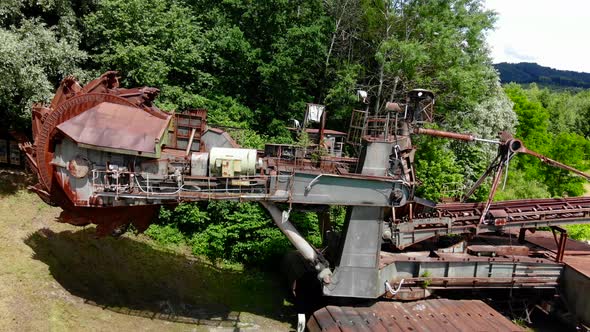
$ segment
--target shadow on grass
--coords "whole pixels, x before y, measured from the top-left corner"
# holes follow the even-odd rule
[[[14,194],[20,190],[24,189],[28,186],[34,183],[34,176],[30,174],[26,173],[22,170],[18,169],[4,168],[0,168],[0,197]]]
[[[68,231],[55,233],[48,229],[42,229],[25,238],[25,243],[34,250],[33,258],[47,264],[53,277],[70,293],[102,308],[126,314],[186,323],[239,328],[250,324],[239,320],[243,311],[285,322],[295,322],[295,314],[291,308],[284,305],[285,290],[278,277],[256,271],[239,271],[231,269],[221,269],[193,257],[157,248],[128,237],[95,239],[94,229],[90,228],[74,232]]]

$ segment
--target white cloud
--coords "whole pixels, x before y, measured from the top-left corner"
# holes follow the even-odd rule
[[[498,14],[498,19],[495,30],[488,33],[488,43],[492,50],[492,56],[495,62],[536,62],[542,65],[565,70],[572,70],[590,72],[590,45],[587,41],[587,34],[590,29],[590,1],[584,0],[563,0],[559,3],[552,0],[486,0],[486,7],[495,10]]]
[[[510,45],[505,45],[503,49],[504,52],[504,56],[508,59],[514,60],[511,62],[536,62],[537,58],[533,56],[527,55],[518,50],[512,46]]]

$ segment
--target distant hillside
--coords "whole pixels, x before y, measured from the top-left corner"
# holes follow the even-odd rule
[[[580,88],[585,89],[590,88],[590,73],[559,70],[541,66],[535,63],[527,63],[525,62],[514,64],[504,62],[494,65],[499,72],[502,83],[508,83],[513,82],[523,84],[536,83],[545,86],[551,86],[563,88]]]

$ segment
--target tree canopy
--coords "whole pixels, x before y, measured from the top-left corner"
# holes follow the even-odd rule
[[[559,70],[547,67],[541,66],[536,63],[520,62],[522,63],[509,63],[503,62],[495,65],[500,74],[502,82],[507,83],[512,82],[522,84],[536,83],[554,88],[565,89],[586,89],[590,88],[590,73],[586,73],[573,71]]]

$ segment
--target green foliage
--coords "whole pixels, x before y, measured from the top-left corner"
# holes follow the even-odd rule
[[[206,228],[208,224],[209,217],[206,211],[201,211],[201,209],[197,203],[181,203],[173,210],[169,210],[165,208],[161,208],[160,215],[159,215],[161,222],[168,224],[173,223],[187,231],[194,231],[192,230],[200,231]]]
[[[0,64],[0,74],[3,78],[0,87],[0,109],[2,109],[0,120],[13,126],[22,128],[27,126],[31,113],[30,109],[33,103],[47,101],[53,95],[54,86],[63,78],[68,75],[76,75],[85,79],[85,74],[78,66],[87,57],[83,51],[78,50],[77,45],[57,36],[56,32],[38,20],[23,20],[20,26],[9,29],[0,28]]]
[[[322,243],[321,233],[319,227],[318,214],[310,212],[306,212],[292,211],[290,215],[290,221],[296,226],[298,230],[313,246],[317,247],[321,247]]]
[[[495,200],[499,201],[506,200],[540,198],[551,197],[551,195],[546,184],[537,179],[527,179],[525,172],[521,170],[517,170],[511,169],[509,173],[505,188],[500,187],[496,193]]]
[[[94,60],[100,64],[100,70],[123,69],[124,83],[132,86],[143,85],[162,87],[167,85],[178,86],[191,90],[204,88],[212,84],[211,76],[201,71],[201,65],[206,61],[209,43],[204,38],[202,29],[188,8],[176,1],[157,0],[148,2],[139,0],[106,0],[99,3],[98,10],[85,17],[85,39],[88,48],[92,50]]]
[[[514,110],[518,117],[518,124],[516,136],[523,139],[525,146],[540,153],[548,153],[547,148],[551,140],[551,137],[548,131],[549,125],[549,113],[540,102],[532,100],[528,97],[525,91],[517,85],[512,84],[505,87],[505,91],[514,103]]]
[[[186,235],[202,231],[208,227],[209,216],[205,211],[201,211],[199,204],[193,203],[182,203],[172,209],[161,207],[157,222],[151,225],[144,233],[162,244],[175,244],[188,243]]]
[[[574,133],[568,133],[564,132],[555,136],[553,142],[550,153],[551,157],[561,162],[578,169],[586,169],[589,160],[586,156],[590,155],[590,141]],[[571,196],[581,196],[584,192],[583,184],[587,181],[579,176],[574,176],[571,172],[553,167],[547,169],[546,180],[551,187],[553,195],[562,195],[566,193]]]
[[[421,278],[425,278],[424,279],[421,284],[421,288],[427,289],[430,285],[432,281],[429,277],[432,275],[430,271],[426,270],[420,276]]]
[[[495,65],[499,72],[502,82],[507,83],[513,82],[521,84],[526,83],[543,83],[544,85],[571,88],[590,88],[590,74],[588,73],[560,70],[541,66],[535,63],[527,63],[523,62],[518,64],[504,63],[500,63]]]
[[[587,120],[590,118],[590,89],[576,93],[568,92],[553,92],[548,89],[539,89],[536,85],[532,85],[528,91],[531,97],[541,101],[550,112],[551,123],[550,124],[550,131],[556,133],[570,132],[578,134],[590,140],[590,121]]]
[[[93,0],[72,1],[45,1],[7,0],[0,3],[0,58],[0,74],[3,78],[0,87],[0,121],[16,129],[23,130],[29,126],[30,110],[33,103],[48,101],[60,80],[69,75],[74,75],[83,81],[88,78],[87,68],[81,69],[87,59],[86,52],[79,49],[80,33],[79,17],[93,9]]]
[[[359,64],[348,64],[336,69],[333,80],[331,80],[325,99],[326,106],[330,113],[329,114],[327,124],[329,128],[333,128],[339,130],[347,130],[346,124],[348,124],[353,105],[357,102],[356,90],[357,84],[362,68]]]
[[[6,28],[22,26],[25,21],[32,19],[43,23],[54,31],[59,39],[63,39],[72,44],[78,44],[80,40],[81,35],[80,31],[82,26],[80,18],[94,10],[97,0],[79,0],[75,1],[63,0],[45,0],[41,1],[21,0],[3,0],[0,4],[0,27]]]
[[[173,225],[164,225],[152,224],[144,233],[161,244],[172,245],[170,244],[177,245],[185,243],[185,238],[183,234]]]
[[[274,112],[279,118],[287,118],[294,115],[299,116],[300,112],[305,109],[305,102],[313,99],[312,91],[317,90],[317,83],[312,79],[321,68],[322,62],[322,56],[325,52],[325,37],[320,24],[306,27],[294,27],[287,30],[284,36],[280,38],[272,45],[276,52],[270,62],[259,66],[258,70],[262,78],[262,87],[267,91],[269,102],[272,100]],[[267,123],[268,118],[262,118],[261,120]],[[269,107],[262,106],[263,110]]]
[[[346,78],[358,75],[360,86],[369,92],[371,102],[370,109],[374,112],[381,111],[387,101],[402,99],[408,90],[416,88],[432,89],[437,96],[437,113],[443,117],[442,129],[461,132],[471,132],[487,138],[495,138],[498,131],[514,129],[516,119],[510,103],[499,86],[498,77],[491,64],[485,42],[485,30],[491,28],[495,20],[494,13],[485,9],[480,1],[462,0],[439,1],[435,0],[420,1],[360,1],[360,9],[351,4],[351,12],[358,14],[362,23],[350,28],[346,23],[342,29],[354,37],[337,42],[337,58],[346,59],[342,64],[342,68],[347,69],[352,65],[359,64],[361,69],[347,73]],[[474,145],[467,146],[463,143],[445,145],[443,152],[431,152],[422,141],[416,160],[418,176],[424,183],[418,194],[434,199],[447,195],[440,192],[449,184],[460,187],[472,185],[484,170],[494,151],[489,147]],[[334,91],[346,97],[346,90],[334,84]],[[477,199],[486,195],[486,185],[477,194]]]
[[[291,131],[287,129],[287,128],[283,122],[277,119],[273,119],[271,123],[269,124],[268,129],[269,134],[272,137],[269,137],[269,141],[273,143],[282,144],[293,144],[294,142],[293,135]]]
[[[423,183],[418,189],[416,194],[421,197],[435,201],[439,201],[442,197],[453,197],[452,193],[448,192],[448,188],[454,188],[457,183],[463,183],[463,171],[457,163],[453,153],[448,150],[448,143],[443,140],[435,138],[428,138],[422,140],[421,144],[416,157],[416,172],[418,179]]]
[[[204,232],[193,235],[193,251],[197,254],[204,254],[212,259],[223,259],[253,264],[260,264],[281,253],[286,249],[288,245],[278,228],[276,228],[260,206],[254,203],[210,202],[208,211],[214,223],[210,224]]]
[[[91,52],[93,61],[101,70],[121,68],[125,84],[162,87],[162,102],[170,106],[191,107],[210,107],[212,124],[235,126],[232,122],[239,122],[237,127],[257,129],[264,134],[269,133],[267,125],[277,118],[285,121],[303,111],[306,102],[312,100],[318,91],[313,79],[321,69],[321,54],[325,53],[325,22],[320,1],[298,4],[282,1],[258,3],[227,2],[215,3],[198,1],[190,2],[158,0],[154,2],[113,0],[102,0],[95,11],[85,17],[86,46]],[[223,119],[216,118],[216,104],[228,104],[227,97],[244,112],[235,119],[232,111],[224,108],[218,115]]]
[[[250,265],[262,265],[280,258],[291,246],[289,242],[268,216],[266,212],[260,205],[253,203],[239,203],[227,201],[216,201],[207,203],[182,203],[173,209],[161,208],[157,223],[149,227],[146,234],[161,243],[174,245],[184,243],[190,245],[194,254],[206,256],[213,261],[224,261],[244,263]],[[291,219],[302,235],[308,239],[313,245],[321,246],[321,238],[316,213],[292,212]],[[336,213],[339,219],[342,213]],[[341,220],[335,223],[341,225]]]
[[[589,241],[590,239],[590,225],[584,224],[580,224],[582,225],[570,225],[565,227],[568,233],[569,237],[576,240],[585,241]]]
[[[25,4],[22,0],[6,0],[1,2],[0,3],[0,21],[3,27],[7,27],[15,23],[18,19],[22,18],[22,9]]]
[[[433,1],[407,1],[400,11],[400,24],[395,24],[397,31],[397,39],[403,41],[407,50],[396,57],[398,62],[402,64],[401,71],[405,77],[407,89],[419,86],[433,89],[437,93],[440,103],[455,111],[467,110],[485,99],[486,93],[497,81],[497,76],[489,66],[483,31],[492,27],[495,18],[493,13],[484,9],[479,1],[462,0],[456,1]],[[409,55],[412,51],[424,54],[420,59]]]
[[[519,122],[517,129],[517,137],[521,138],[527,148],[578,169],[584,169],[588,167],[588,158],[590,141],[577,133],[574,125],[577,121],[576,109],[562,113],[564,105],[585,105],[574,101],[576,97],[568,96],[563,93],[551,93],[548,89],[540,90],[534,84],[528,91],[515,84],[509,84],[504,89],[514,103],[514,109],[518,116]],[[538,194],[542,197],[557,196],[578,196],[584,193],[583,185],[585,180],[567,171],[541,163],[538,159],[530,156],[517,156],[513,163],[518,170],[523,171],[516,174],[522,177],[524,182],[509,185],[509,190],[503,194],[502,198],[519,198],[530,197],[530,194]],[[543,185],[528,186],[531,183],[542,183]]]
[[[330,209],[330,214],[332,217],[332,221],[331,219],[333,229],[338,232],[343,230],[346,214],[346,207],[342,206],[331,206]]]
[[[305,131],[301,131],[298,135],[296,144],[298,147],[305,148],[309,147],[312,143],[308,133]]]

